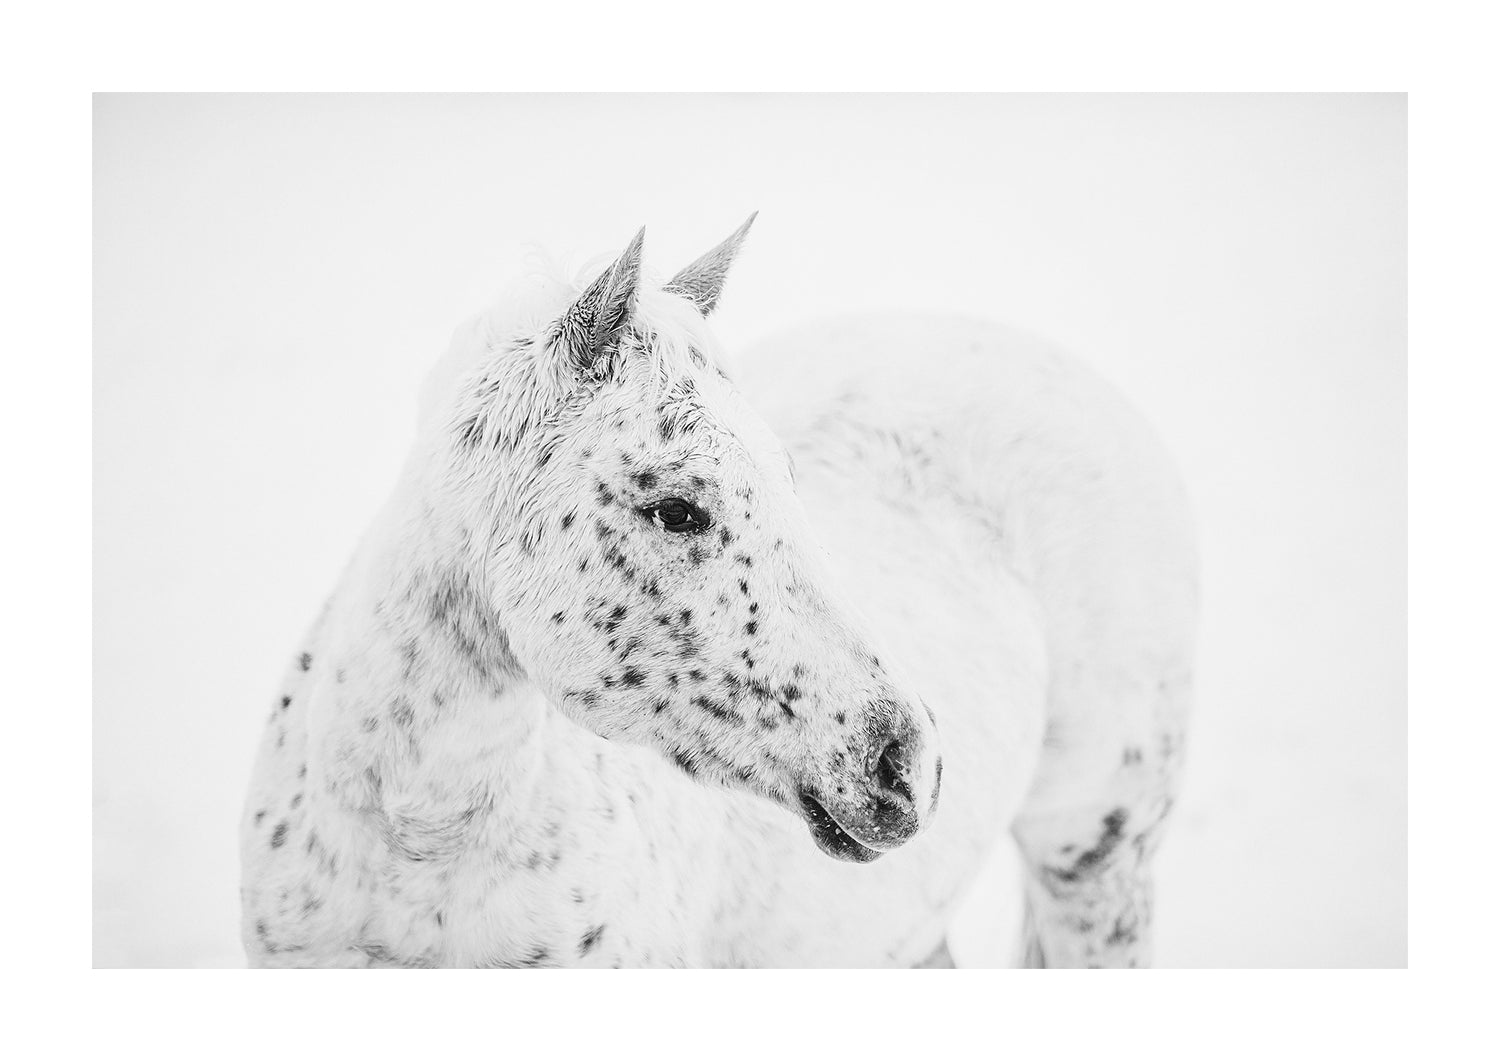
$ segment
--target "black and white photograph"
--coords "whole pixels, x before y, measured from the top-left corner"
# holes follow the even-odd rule
[[[1401,93],[102,93],[93,96],[93,965],[97,968],[1395,968],[1407,967],[1407,97]]]

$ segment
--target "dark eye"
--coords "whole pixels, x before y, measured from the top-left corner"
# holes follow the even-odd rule
[[[644,514],[665,530],[676,533],[696,532],[705,529],[709,525],[708,515],[691,502],[678,498],[670,498],[649,505],[641,510]]]

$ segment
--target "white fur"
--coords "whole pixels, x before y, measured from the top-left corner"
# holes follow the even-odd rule
[[[730,383],[709,328],[686,300],[646,286],[633,319],[647,341],[626,341],[597,379],[575,374],[545,339],[578,288],[533,278],[459,333],[424,390],[420,439],[394,496],[359,549],[278,694],[247,802],[242,836],[245,947],[255,965],[915,965],[940,945],[954,907],[990,849],[1014,829],[1029,864],[1033,918],[1053,964],[1144,960],[1145,946],[1078,913],[1121,906],[1112,877],[1082,896],[1056,881],[1097,875],[1082,849],[1108,852],[1098,822],[1113,809],[1142,828],[1141,861],[1169,804],[1187,701],[1195,602],[1192,545],[1176,480],[1148,434],[1112,390],[1043,345],[986,324],[939,317],[887,317],[820,324],[764,344]],[[818,850],[794,811],[797,784],[835,784],[843,732],[833,714],[888,699],[926,749],[916,775],[928,778],[943,754],[941,799],[919,834],[868,865],[836,861]],[[693,566],[672,542],[628,525],[620,452],[657,452],[657,403],[680,405],[682,474],[701,471],[756,566],[759,630],[746,636],[733,545]],[[679,705],[653,712],[682,640],[665,641],[667,604],[691,602],[706,657],[724,671],[743,642],[763,675],[806,663],[795,723],[748,695],[739,724]],[[627,591],[598,572],[607,542],[625,538],[635,577]],[[672,748],[701,757],[693,780],[669,760]],[[614,631],[595,629],[617,601],[630,609]],[[639,685],[616,683],[638,658],[651,661]],[[621,527],[607,540],[593,525],[597,505]],[[601,479],[620,504],[597,501]],[[661,601],[639,590],[655,577]]]

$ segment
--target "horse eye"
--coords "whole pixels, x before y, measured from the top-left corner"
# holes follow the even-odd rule
[[[669,498],[645,507],[642,511],[666,530],[676,533],[695,532],[708,527],[708,516],[694,504],[679,498]]]

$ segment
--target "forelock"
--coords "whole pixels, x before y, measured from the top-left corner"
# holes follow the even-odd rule
[[[536,251],[528,256],[528,271],[504,290],[494,304],[461,331],[471,354],[492,353],[514,343],[519,338],[541,338],[610,262],[596,262],[580,270],[571,281],[565,278],[560,267]],[[634,311],[630,319],[631,330],[644,339],[645,350],[661,378],[668,381],[692,373],[695,368],[707,367],[729,377],[729,361],[700,312],[684,295],[663,291],[657,277],[643,273]]]
[[[637,333],[646,338],[659,377],[666,382],[695,375],[705,369],[728,377],[732,375],[727,356],[702,315],[686,297],[662,290],[653,284],[639,291],[636,315],[633,319]]]

